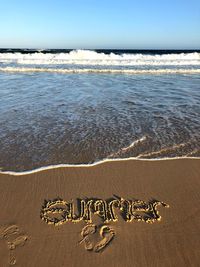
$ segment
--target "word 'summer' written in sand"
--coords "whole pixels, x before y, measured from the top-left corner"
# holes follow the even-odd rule
[[[99,252],[109,245],[116,235],[116,231],[109,225],[102,225],[102,223],[98,226],[93,223],[94,215],[97,215],[103,223],[116,222],[118,221],[119,216],[127,222],[136,221],[142,221],[148,223],[152,223],[156,221],[160,221],[161,217],[158,210],[158,206],[169,207],[166,203],[153,199],[147,202],[140,200],[129,200],[115,196],[111,198],[105,200],[96,198],[77,199],[75,204],[74,200],[68,201],[58,198],[51,200],[45,200],[40,213],[40,216],[42,220],[51,225],[58,226],[68,222],[76,223],[82,221],[86,223],[81,232],[82,240],[78,243],[83,243],[86,250],[95,252]],[[92,237],[97,234],[99,241],[92,240]]]
[[[128,200],[119,197],[115,197],[106,200],[94,198],[84,199],[77,199],[75,204],[73,200],[69,202],[59,198],[51,200],[45,200],[41,210],[40,215],[41,219],[45,221],[46,223],[55,225],[56,226],[61,225],[67,222],[71,222],[75,223],[78,222],[83,221],[87,223],[92,223],[94,214],[98,215],[104,223],[112,222],[117,222],[120,215],[126,222],[138,221],[142,221],[148,223],[152,223],[156,221],[160,221],[161,217],[158,210],[158,206],[169,207],[169,205],[163,202],[153,199],[147,202],[140,200]],[[74,211],[76,207],[77,212]]]

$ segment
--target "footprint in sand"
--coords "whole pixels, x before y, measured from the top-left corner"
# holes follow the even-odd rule
[[[16,258],[14,254],[14,251],[17,247],[24,246],[26,241],[27,241],[28,237],[27,235],[21,235],[19,229],[17,225],[13,225],[9,226],[5,226],[0,228],[0,239],[2,239],[6,241],[7,247],[10,253],[9,254],[9,265],[15,265],[16,263]]]
[[[93,245],[91,241],[90,240],[89,235],[91,235],[95,233],[96,231],[96,225],[92,224],[88,224],[90,225],[86,225],[83,229],[82,228],[81,235],[83,239],[79,242],[81,243],[84,242],[85,246],[86,251],[87,250],[91,250],[93,249]]]
[[[99,232],[100,236],[102,239],[94,245],[93,244],[90,239],[90,236],[96,233],[97,227],[95,224],[88,224],[82,229],[81,233],[82,239],[80,242],[80,243],[84,242],[85,248],[85,249],[90,251],[99,252],[107,246],[113,239],[115,235],[115,231],[109,226],[105,225],[101,227]]]
[[[102,226],[100,230],[100,235],[103,239],[100,241],[95,245],[93,250],[96,252],[98,252],[102,250],[104,248],[111,242],[115,235],[115,233],[113,229],[108,226],[104,225],[106,226]]]

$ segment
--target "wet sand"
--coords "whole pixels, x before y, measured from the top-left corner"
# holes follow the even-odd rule
[[[200,187],[200,159],[174,159],[172,160],[157,160],[153,161],[139,160],[126,160],[105,162],[94,166],[86,167],[62,167],[39,171],[31,174],[19,175],[0,174],[0,266],[8,266],[12,264],[21,267],[55,267],[68,266],[75,267],[81,266],[85,267],[102,266],[124,267],[163,266],[199,266],[200,250],[200,215],[199,211]],[[74,223],[70,220],[57,226],[41,219],[41,212],[48,211],[46,199],[51,204],[55,198],[70,202],[77,199],[108,200],[112,198],[131,200],[139,199],[148,204],[155,200],[169,204],[168,208],[161,204],[157,206],[158,218],[149,222],[137,220],[128,221],[122,216],[118,207],[114,208],[118,220],[103,221],[98,214],[92,214],[91,223],[88,222],[90,228],[85,229],[86,224],[84,220]],[[57,218],[57,224],[61,220],[62,204],[50,206],[59,209],[61,213]],[[137,211],[144,217],[146,212]],[[102,241],[106,246],[101,249]],[[55,213],[51,210],[52,219]]]

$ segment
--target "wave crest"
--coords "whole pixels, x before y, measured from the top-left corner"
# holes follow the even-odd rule
[[[145,65],[152,65],[156,66],[163,65],[200,65],[200,53],[196,52],[192,53],[170,54],[155,54],[155,55],[136,53],[138,54],[123,53],[125,54],[116,54],[112,52],[110,54],[100,53],[90,50],[74,50],[67,53],[60,53],[56,54],[52,53],[44,53],[40,52],[23,54],[18,52],[16,53],[0,53],[0,62],[5,63],[30,64],[63,64],[86,65],[110,65],[125,66],[129,66],[138,65],[136,66]]]

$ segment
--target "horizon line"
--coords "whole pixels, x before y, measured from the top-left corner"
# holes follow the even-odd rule
[[[0,47],[1,50],[6,49],[4,50],[11,49],[19,49],[36,50],[124,50],[147,51],[152,51],[156,50],[161,51],[180,51],[185,50],[192,51],[196,50],[200,51],[200,48],[52,48],[36,47],[32,48],[24,47]]]

